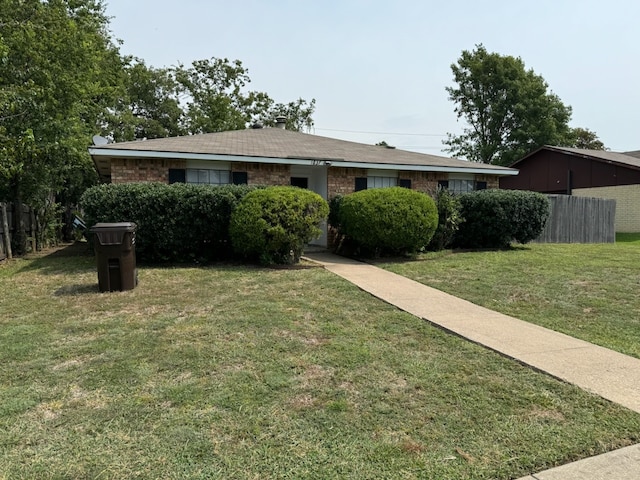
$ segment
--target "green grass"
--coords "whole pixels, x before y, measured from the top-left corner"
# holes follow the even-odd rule
[[[640,233],[617,233],[616,236],[616,242],[621,243],[631,243],[640,244]]]
[[[45,479],[196,478],[384,478],[388,479],[439,478],[456,479],[513,478],[640,441],[640,416],[433,327],[374,298],[320,268],[266,269],[229,265],[200,268],[140,268],[140,286],[129,292],[98,294],[94,260],[67,249],[58,254],[14,261],[0,268],[0,478],[41,478]]]
[[[511,250],[453,253],[449,251],[421,255],[416,261],[378,264],[385,268],[436,288],[497,311],[633,356],[640,358],[640,297],[637,292],[640,282],[640,234],[619,234],[616,244],[532,244],[516,247]]]

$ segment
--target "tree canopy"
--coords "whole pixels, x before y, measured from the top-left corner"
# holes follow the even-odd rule
[[[314,99],[309,102],[301,98],[286,104],[276,102],[265,92],[253,91],[246,88],[251,81],[247,70],[240,61],[216,57],[194,61],[190,66],[180,65],[169,68],[156,68],[146,65],[143,59],[127,58],[122,74],[122,95],[103,126],[102,133],[116,141],[205,133],[243,129],[256,122],[273,127],[278,116],[286,117],[286,129],[298,131],[310,130],[313,125]]]
[[[456,87],[446,87],[450,99],[455,103],[455,111],[458,117],[464,119],[468,125],[460,135],[449,134],[445,142],[449,153],[473,161],[507,166],[542,145],[566,145],[570,135],[569,121],[571,117],[571,107],[564,105],[558,96],[550,91],[545,80],[531,69],[527,70],[522,59],[488,52],[483,45],[477,45],[474,51],[463,51],[456,64],[451,65]]]
[[[596,133],[588,129],[577,127],[570,130],[569,142],[568,146],[576,148],[594,150],[608,150],[603,143],[598,137]]]

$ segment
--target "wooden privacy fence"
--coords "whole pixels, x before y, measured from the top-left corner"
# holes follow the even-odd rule
[[[544,243],[615,243],[615,218],[616,200],[562,195],[548,195],[551,202],[551,213],[543,233],[535,242]]]
[[[12,203],[0,203],[0,260],[12,257],[11,240],[15,232],[15,227],[13,207]],[[25,234],[28,239],[32,249],[35,249],[36,226],[35,215],[32,209],[26,205],[22,205],[25,225]]]

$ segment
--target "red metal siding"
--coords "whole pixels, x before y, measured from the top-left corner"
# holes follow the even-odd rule
[[[591,181],[597,184],[593,186],[613,186],[617,185],[617,176],[616,167],[613,165],[594,161],[592,164]],[[585,188],[590,188],[593,185],[586,185]],[[576,185],[575,188],[582,188]]]
[[[567,193],[569,175],[571,171],[571,188],[585,188],[605,186],[640,184],[640,170],[626,167],[567,153],[558,152],[547,150],[541,150],[518,164],[519,174],[514,177],[501,177],[500,182],[500,189],[515,189],[536,191],[544,193]]]
[[[563,155],[560,155],[555,152],[543,152],[547,154],[544,158],[548,165],[548,175],[546,179],[546,186],[544,190],[537,190],[543,192],[550,193],[554,192],[559,193],[566,193],[568,186],[568,173],[570,169],[569,158]]]

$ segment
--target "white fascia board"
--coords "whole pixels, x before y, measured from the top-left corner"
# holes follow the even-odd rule
[[[193,160],[235,162],[258,163],[305,165],[317,165],[319,162],[309,159],[291,159],[249,156],[228,155],[193,153],[168,152],[150,151],[139,151],[108,149],[101,149],[89,148],[89,154],[92,156],[102,156],[118,158],[143,158],[166,159]]]
[[[485,169],[472,168],[425,165],[388,164],[376,164],[352,162],[342,162],[337,161],[331,162],[331,166],[352,168],[359,168],[383,170],[412,171],[442,172],[451,173],[468,173],[494,175],[517,175],[520,171],[513,169],[506,170],[489,168]]]
[[[148,151],[139,151],[93,148],[89,148],[90,156],[99,156],[126,158],[149,158],[195,160],[236,162],[316,166],[320,165],[337,167],[407,171],[419,171],[457,173],[465,173],[512,176],[518,175],[519,171],[515,169],[497,169],[487,168],[483,169],[470,167],[456,167],[425,165],[391,164],[386,164],[344,161],[340,159],[314,159],[280,158],[212,154]]]

